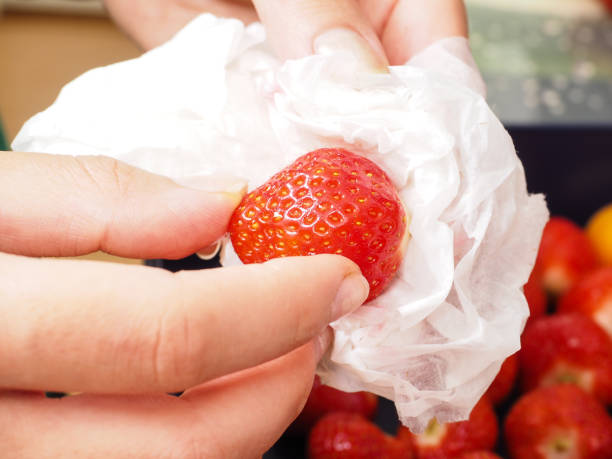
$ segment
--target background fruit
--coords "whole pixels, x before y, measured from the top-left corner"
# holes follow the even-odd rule
[[[320,253],[340,254],[354,261],[370,284],[369,300],[379,295],[394,275],[400,265],[407,236],[407,217],[396,190],[384,171],[370,160],[342,149],[320,149],[304,155],[246,196],[236,210],[229,224],[229,231],[235,251],[243,263],[257,263],[284,256],[310,255]]]
[[[542,284],[548,293],[554,296],[564,294],[583,275],[598,266],[598,259],[590,241],[580,227],[566,218],[556,216],[550,219],[544,229],[540,246],[536,261],[535,269],[542,280]]]
[[[370,419],[374,417],[378,404],[378,398],[376,395],[366,392],[347,393],[322,384],[319,377],[315,376],[313,386],[304,408],[291,427],[293,433],[307,433],[318,420],[327,413],[341,411],[341,412],[356,413]]]
[[[310,459],[374,459],[378,458],[395,459],[413,459],[413,455],[410,441],[401,441],[387,435],[375,425],[359,414],[337,412],[328,414],[321,419],[313,428],[308,439],[308,450]]]
[[[418,459],[435,459],[454,458],[465,452],[481,450],[492,450],[496,443],[499,431],[497,417],[489,400],[485,397],[478,402],[472,411],[468,420],[454,423],[440,424],[435,419],[431,421],[424,433],[415,435],[402,425],[398,432],[398,440],[411,440]]]
[[[612,341],[603,329],[590,318],[580,314],[565,314],[544,317],[537,320],[522,334],[522,348],[519,352],[522,384],[523,389],[527,391],[539,387],[568,382],[578,385],[604,403],[612,403]]]
[[[503,363],[498,374],[487,391],[486,394],[492,404],[496,405],[506,400],[513,388],[518,373],[519,363],[517,354],[513,354],[506,359]]]
[[[546,314],[548,301],[547,297],[540,274],[534,270],[531,274],[523,289],[526,300],[527,300],[530,311],[530,315],[527,324],[531,323],[533,320]]]
[[[602,263],[612,266],[612,203],[597,211],[587,223],[586,229],[586,233]],[[612,0],[610,0],[610,5],[612,5]]]
[[[595,399],[574,385],[564,384],[544,388],[540,388],[524,396],[512,407],[505,421],[505,431],[506,441],[511,457],[515,459],[612,459],[612,419]]]
[[[575,284],[559,301],[558,308],[558,313],[567,313],[576,312],[584,314],[590,317],[604,329],[612,340],[612,266],[600,268],[586,275]]]
[[[501,457],[494,453],[489,451],[473,451],[475,452],[470,452],[462,454],[458,459],[502,459]]]

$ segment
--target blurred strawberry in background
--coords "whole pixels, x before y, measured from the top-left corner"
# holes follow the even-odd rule
[[[340,411],[343,412],[359,414],[366,418],[373,418],[376,413],[378,405],[378,398],[376,395],[366,392],[347,393],[322,384],[319,377],[317,375],[314,380],[311,392],[301,413],[291,426],[291,432],[302,434],[307,433],[317,421],[327,413]]]
[[[514,404],[505,421],[505,438],[511,459],[612,459],[612,419],[597,400],[576,386],[569,384],[563,384],[537,389],[525,395]]]
[[[536,275],[540,277],[543,286],[550,296],[556,297],[564,293],[573,286],[580,277],[598,266],[598,258],[591,242],[580,227],[568,219],[556,216],[551,218],[544,229],[535,267]]]
[[[313,428],[308,438],[308,454],[310,459],[375,459],[379,458],[388,459],[417,459],[413,454],[410,439],[401,439],[389,436],[374,424],[359,414],[351,413],[336,412],[325,415]]]
[[[419,459],[436,459],[455,458],[465,452],[481,450],[492,450],[495,446],[499,432],[498,419],[489,400],[485,397],[478,402],[472,411],[468,420],[454,423],[442,424],[433,419],[422,434],[413,434],[408,428],[401,426],[398,432],[398,439],[405,441],[410,440]]]
[[[518,356],[517,354],[513,354],[506,359],[503,363],[498,374],[487,391],[486,395],[493,405],[497,405],[505,401],[510,394],[514,386],[517,377],[519,365]]]
[[[523,289],[526,300],[527,300],[530,311],[530,315],[528,320],[527,325],[537,318],[546,314],[548,301],[546,292],[544,288],[540,273],[533,270]]]
[[[605,404],[612,403],[612,341],[604,330],[588,317],[580,314],[565,314],[545,317],[536,320],[522,335],[522,348],[519,352],[522,382],[522,388],[527,391],[540,387],[569,382],[579,386]]]
[[[571,313],[575,312],[583,314],[590,317],[601,327],[605,330],[612,340],[612,266],[600,268],[586,275],[575,284],[560,300],[558,304],[558,313]]]

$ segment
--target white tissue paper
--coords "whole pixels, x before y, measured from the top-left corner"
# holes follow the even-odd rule
[[[262,24],[243,25],[240,21],[202,14],[170,41],[136,59],[89,71],[65,86],[53,105],[27,122],[13,143],[14,150],[76,155],[108,155],[148,170],[175,178],[205,174],[245,176],[253,189],[302,154],[320,147],[345,146],[375,161],[388,173],[412,217],[409,229],[413,236],[398,274],[388,290],[372,302],[333,324],[335,339],[333,347],[318,369],[324,383],[345,391],[370,391],[394,401],[403,425],[420,432],[434,415],[440,422],[464,420],[496,375],[503,360],[519,349],[519,337],[529,312],[522,288],[528,278],[548,214],[543,197],[527,195],[523,168],[515,153],[511,139],[485,102],[483,85],[464,38],[449,38],[434,44],[405,65],[392,67],[389,74],[367,74],[348,54],[318,55],[285,62],[277,61],[266,42]],[[236,260],[229,249],[223,261]]]

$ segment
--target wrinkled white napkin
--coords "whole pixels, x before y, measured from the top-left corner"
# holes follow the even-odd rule
[[[13,143],[14,150],[80,155],[109,155],[148,170],[175,178],[204,174],[236,175],[248,178],[252,189],[300,155],[320,147],[345,146],[376,161],[391,177],[412,217],[410,227],[412,239],[397,277],[383,296],[333,324],[336,338],[332,349],[318,370],[324,382],[345,391],[367,390],[394,400],[402,423],[419,432],[434,415],[441,422],[463,420],[494,378],[503,360],[519,348],[519,337],[529,312],[522,290],[531,269],[548,212],[542,196],[527,196],[523,169],[509,136],[484,101],[484,88],[464,38],[450,38],[434,44],[404,65],[390,68],[390,74],[367,74],[347,54],[320,55],[279,63],[265,42],[265,30],[259,23],[245,27],[240,21],[202,15],[179,32],[171,41],[137,59],[89,71],[64,87],[53,105],[27,122]],[[235,259],[228,250],[223,260]]]

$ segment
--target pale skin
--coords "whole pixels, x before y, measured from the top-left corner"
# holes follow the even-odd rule
[[[261,457],[299,413],[309,393],[317,362],[329,344],[328,323],[360,306],[368,294],[367,286],[356,265],[343,257],[328,255],[282,259],[264,264],[174,274],[149,267],[51,258],[81,255],[100,250],[127,258],[180,258],[209,247],[225,233],[228,221],[243,192],[235,183],[203,183],[188,187],[107,158],[56,156],[5,152],[0,154],[0,396],[0,443],[6,457],[123,457]],[[107,6],[118,24],[145,49],[161,44],[193,17],[204,11],[251,21],[261,18],[279,58],[295,58],[313,53],[317,37],[330,29],[349,28],[357,33],[354,40],[375,72],[390,64],[400,64],[437,39],[468,34],[461,0],[292,0],[261,0],[253,2],[212,0],[106,0]],[[59,400],[45,398],[41,390],[82,393]],[[180,398],[166,394],[186,390]]]

